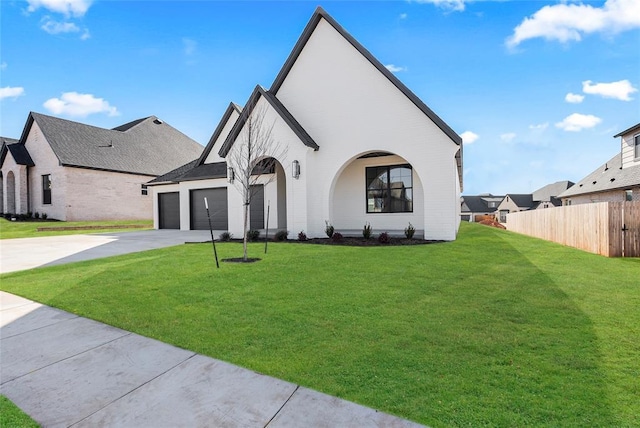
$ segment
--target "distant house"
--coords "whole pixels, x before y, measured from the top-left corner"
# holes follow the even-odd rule
[[[507,213],[516,212],[529,210],[534,207],[533,194],[507,194],[503,200],[498,206],[496,210],[497,220],[501,223],[505,223]]]
[[[39,213],[55,219],[68,221],[114,219],[152,219],[153,203],[146,187],[148,181],[189,161],[198,158],[203,149],[201,145],[154,116],[137,120],[112,129],[104,129],[37,113],[31,112],[28,117],[20,140],[3,139],[0,151],[0,171],[1,207],[3,212],[13,214]]]
[[[256,87],[243,108],[230,103],[199,160],[150,182],[156,195],[154,216],[156,228],[205,229],[209,227],[203,201],[206,196],[213,213],[213,228],[219,231],[228,231],[238,238],[243,235],[242,198],[233,185],[234,175],[226,161],[241,145],[243,129],[254,112],[265,112],[268,123],[273,125],[272,135],[287,151],[286,155],[274,153],[275,167],[267,173],[271,179],[257,186],[250,208],[250,228],[262,230],[268,222],[270,229],[288,230],[296,234],[302,230],[310,237],[325,237],[325,222],[329,222],[343,234],[360,234],[365,223],[370,223],[374,233],[385,232],[401,235],[410,222],[416,229],[416,236],[437,240],[455,240],[460,220],[460,195],[462,184],[462,139],[378,60],[322,9],[318,7],[270,88]]]
[[[570,181],[565,180],[563,181],[559,181],[545,186],[533,192],[532,197],[534,205],[531,209],[541,209],[561,206],[563,201],[557,196],[575,184]]]
[[[505,197],[506,196],[497,196],[489,194],[482,194],[484,195],[470,196],[461,196],[461,220],[472,222],[478,221],[476,216],[493,215],[498,207]]]
[[[559,195],[565,205],[582,204],[595,202],[640,201],[640,123],[639,123],[615,135],[614,138],[621,137],[621,145],[620,150],[615,156],[567,190]]]

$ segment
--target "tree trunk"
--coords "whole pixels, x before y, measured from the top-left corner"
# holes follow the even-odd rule
[[[248,239],[248,217],[250,204],[247,202],[245,202],[244,207],[244,211],[243,216],[244,224],[243,253],[243,260],[246,262],[248,259],[247,243]]]

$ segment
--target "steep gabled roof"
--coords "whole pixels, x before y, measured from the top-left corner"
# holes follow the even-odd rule
[[[514,204],[521,208],[529,208],[533,207],[533,194],[507,194],[504,198],[509,197]]]
[[[462,138],[451,128],[446,123],[409,89],[392,73],[334,19],[321,7],[318,7],[311,18],[282,68],[271,86],[270,91],[272,94],[277,95],[277,93],[318,24],[323,19],[327,22],[343,37],[381,73],[444,132],[452,141],[458,145],[462,146]]]
[[[622,158],[620,152],[603,165],[588,175],[573,186],[557,196],[563,198],[579,195],[622,189],[640,186],[640,165],[622,168]]]
[[[463,200],[462,209],[463,212],[473,212],[477,213],[482,212],[491,212],[495,211],[500,203],[504,198],[504,196],[484,195],[472,195],[470,196],[462,196],[462,202]],[[495,207],[489,207],[489,202],[495,202]]]
[[[220,121],[213,134],[201,155],[199,159],[197,165],[203,165],[212,150],[215,143],[218,139],[223,131],[224,128],[233,113],[236,112],[240,115],[242,112],[242,108],[236,104],[231,102],[225,111]]]
[[[60,165],[153,176],[160,175],[198,157],[202,151],[202,146],[179,131],[153,116],[131,122],[110,130],[32,112],[28,118],[19,143],[24,144],[34,122],[36,122],[59,161]]]
[[[569,180],[564,180],[549,184],[533,192],[533,201],[539,202],[540,201],[550,201],[569,188],[575,184]]]
[[[258,85],[254,90],[246,104],[242,112],[221,148],[219,154],[222,158],[226,156],[237,138],[247,120],[253,111],[260,97],[264,98],[291,129],[296,134],[303,144],[315,150],[320,148],[313,139],[299,123],[274,95]]]

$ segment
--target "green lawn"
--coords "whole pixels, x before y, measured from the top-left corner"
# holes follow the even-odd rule
[[[94,233],[141,230],[153,228],[153,222],[149,220],[101,221],[67,222],[45,221],[9,221],[0,216],[0,239],[28,238],[33,237],[52,236],[78,234]],[[80,227],[95,226],[123,226],[140,225],[145,227],[138,229],[115,229],[111,228],[107,229],[77,230],[66,230],[38,232],[36,228],[43,227],[61,227],[76,226]]]
[[[249,265],[223,263],[216,270],[210,245],[193,244],[107,259],[1,275],[1,289],[148,336],[432,426],[640,426],[640,259],[610,259],[484,226],[463,224],[458,241],[430,245],[387,247],[348,247],[289,243],[271,244],[265,257],[260,244],[250,245],[250,256],[263,256],[263,261]],[[240,243],[218,244],[220,258],[241,256]]]
[[[40,426],[10,401],[9,399],[2,395],[0,395],[0,427],[5,428],[36,428]]]

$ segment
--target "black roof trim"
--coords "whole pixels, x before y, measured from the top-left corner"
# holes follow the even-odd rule
[[[225,111],[221,119],[204,150],[198,161],[196,165],[200,165],[204,164],[205,160],[209,155],[215,143],[219,137],[232,114],[235,110],[238,114],[242,114],[242,109],[235,103],[231,102]]]
[[[316,151],[320,148],[314,140],[276,97],[272,93],[267,91],[259,85],[257,85],[246,104],[241,114],[221,148],[218,154],[222,157],[226,157],[238,136],[242,128],[255,107],[260,97],[264,97],[274,109],[304,144]]]
[[[361,44],[352,36],[319,5],[314,13],[279,73],[270,88],[270,92],[276,95],[293,66],[321,19],[325,20],[337,31],[396,87],[408,98],[426,115],[456,144],[462,146],[462,138],[451,128],[434,112],[408,88]]]
[[[615,137],[612,138],[616,138],[631,132],[638,130],[640,130],[640,123],[637,124],[613,136]]]

